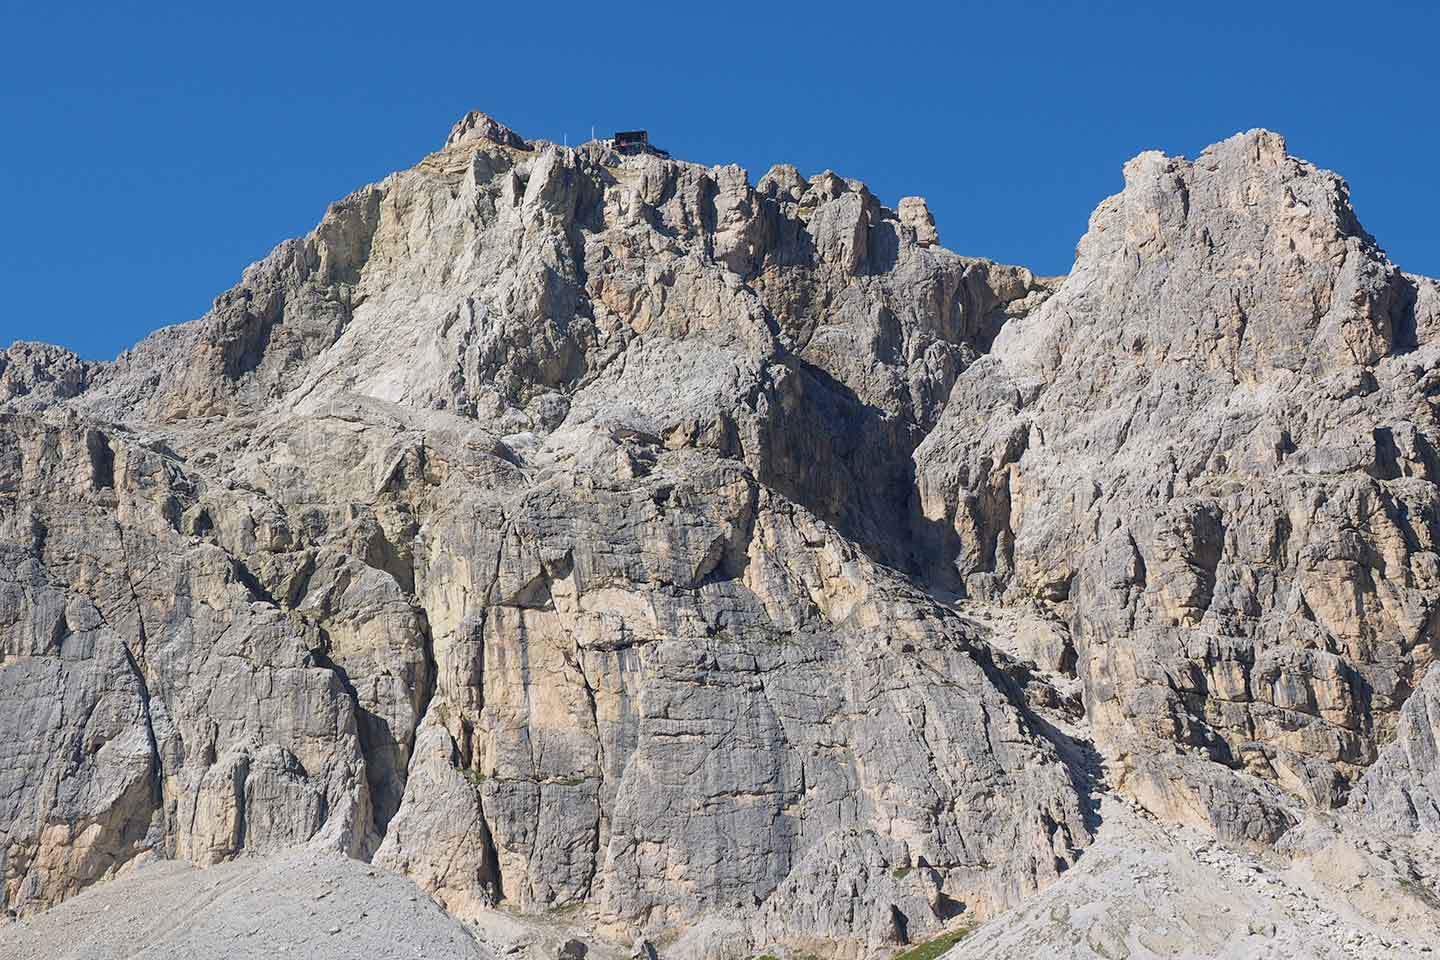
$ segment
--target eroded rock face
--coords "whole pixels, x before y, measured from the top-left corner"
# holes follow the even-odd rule
[[[1037,599],[1069,621],[1092,721],[1124,755],[1136,788],[1173,816],[1188,803],[1227,834],[1270,841],[1292,820],[1261,797],[1266,781],[1313,806],[1334,808],[1394,734],[1400,708],[1433,659],[1440,588],[1437,530],[1434,285],[1398,272],[1359,226],[1339,178],[1289,157],[1279,136],[1256,130],[1212,147],[1193,162],[1146,153],[1126,166],[1126,189],[1096,210],[1072,274],[1042,308],[1003,329],[989,356],[962,373],[941,421],[916,454],[923,520],[954,580],[971,595]],[[1216,764],[1260,778],[1254,802],[1240,804],[1207,786]]]
[[[93,376],[101,369],[102,365],[82,360],[64,349],[47,344],[20,341],[12,344],[0,355],[0,402],[12,409],[39,409],[73,397],[87,389]]]
[[[1047,295],[1026,270],[959,258],[926,242],[856,182],[778,167],[753,187],[743,171],[527,142],[482,115],[469,115],[438,154],[333,206],[313,235],[279,246],[198,322],[161,331],[117,361],[72,376],[58,353],[45,403],[10,403],[0,491],[18,582],[5,593],[7,716],[24,723],[55,689],[77,699],[39,740],[12,739],[5,835],[6,905],[22,912],[53,902],[147,850],[204,864],[314,841],[407,873],[462,916],[501,901],[536,912],[583,902],[611,926],[667,930],[713,912],[765,918],[774,934],[866,944],[924,933],[960,911],[1003,908],[1057,875],[1089,842],[1085,805],[1070,772],[970,628],[899,573],[917,562],[907,535],[910,454],[936,419],[952,383],[1005,322]],[[891,922],[888,888],[859,893],[854,914],[815,911],[831,862],[878,874],[915,871],[902,921]]]
[[[0,421],[5,457],[0,518],[7,572],[0,615],[5,623],[3,665],[7,763],[3,875],[7,907],[22,911],[54,902],[150,848],[209,864],[247,850],[277,850],[323,834],[332,846],[354,856],[365,854],[374,832],[355,707],[336,671],[317,667],[315,657],[326,646],[318,630],[257,597],[254,580],[239,561],[211,542],[180,533],[185,502],[194,496],[193,481],[173,457],[140,444],[132,434],[102,432],[67,412],[51,418],[5,415]]]
[[[50,348],[12,347],[0,383],[0,654],[5,766],[0,776],[0,869],[7,909],[24,913],[55,902],[149,851],[207,864],[310,842],[405,873],[460,917],[503,903],[531,913],[580,905],[600,929],[686,944],[777,945],[863,956],[1020,903],[1080,859],[1096,828],[1093,761],[1054,724],[1081,709],[1056,674],[1078,671],[1097,746],[1120,756],[1123,786],[1165,817],[1213,823],[1223,838],[1268,845],[1312,807],[1337,807],[1395,734],[1423,738],[1423,718],[1398,719],[1431,659],[1437,587],[1432,335],[1440,324],[1437,285],[1396,271],[1357,225],[1338,180],[1289,157],[1273,134],[1247,133],[1188,161],[1146,154],[1127,167],[1127,190],[1101,206],[1064,283],[943,250],[923,200],[889,211],[859,182],[777,166],[752,186],[744,171],[528,141],[482,114],[469,114],[435,155],[334,205],[312,235],[280,245],[199,321],[160,331],[112,364],[87,365]],[[1424,744],[1375,771],[1377,799],[1404,765],[1434,765]],[[977,621],[980,600],[1010,615]]]

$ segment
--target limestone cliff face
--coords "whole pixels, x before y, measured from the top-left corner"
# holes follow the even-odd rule
[[[1245,133],[1189,162],[1147,153],[1126,167],[1126,191],[1100,205],[1064,282],[943,250],[923,200],[886,209],[861,183],[777,166],[752,186],[743,170],[526,141],[482,113],[466,116],[435,155],[334,205],[312,235],[280,245],[200,320],[160,331],[111,364],[88,364],[54,348],[18,343],[0,358],[0,887],[6,909],[29,914],[152,853],[204,864],[313,842],[409,875],[462,918],[502,902],[531,913],[579,904],[598,929],[660,936],[721,924],[736,943],[814,945],[861,955],[1019,904],[1081,859],[1095,832],[1096,750],[1118,760],[1109,779],[1162,817],[1210,823],[1222,839],[1272,845],[1311,808],[1421,828],[1437,818],[1399,796],[1440,796],[1424,678],[1440,616],[1435,399],[1440,286],[1396,270],[1355,221],[1340,180],[1290,157],[1274,134]]]
[[[1286,802],[1335,808],[1395,734],[1400,708],[1434,659],[1440,600],[1436,392],[1440,325],[1435,283],[1397,271],[1355,220],[1342,180],[1288,156],[1278,135],[1255,131],[1215,145],[1193,162],[1146,153],[1126,166],[1126,190],[1099,206],[1081,243],[1074,272],[1038,311],[1004,328],[989,355],[962,375],[941,420],[915,455],[924,516],[945,529],[935,556],[974,595],[1036,599],[1068,624],[1096,733],[1124,755],[1124,776],[1158,811],[1206,817],[1225,835],[1270,843],[1294,821]],[[1246,801],[1207,785],[1216,773],[1204,763],[1250,774]]]

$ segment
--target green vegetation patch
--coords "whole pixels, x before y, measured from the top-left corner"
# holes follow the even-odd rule
[[[971,933],[973,928],[967,926],[941,935],[896,955],[892,960],[935,960]]]

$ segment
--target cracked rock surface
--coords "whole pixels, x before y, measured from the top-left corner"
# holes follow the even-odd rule
[[[1252,130],[1188,160],[1146,153],[1127,164],[1125,190],[1098,207],[1066,278],[948,252],[922,198],[888,209],[859,182],[778,165],[752,184],[744,170],[532,141],[475,112],[422,162],[335,203],[311,235],[279,245],[199,320],[159,331],[110,364],[82,361],[57,348],[17,342],[0,356],[0,901],[29,925],[97,882],[157,876],[155,859],[284,873],[304,860],[404,875],[460,923],[470,949],[552,954],[549,932],[585,933],[599,960],[645,937],[666,958],[782,953],[871,958],[983,921],[956,950],[990,958],[1081,930],[1097,956],[1146,956],[1225,904],[1182,892],[1214,874],[1242,887],[1240,857],[1341,897],[1335,863],[1368,864],[1361,902],[1327,913],[1359,946],[1431,940],[1439,911],[1423,835],[1440,824],[1434,655],[1439,614],[1440,283],[1400,272],[1358,223],[1342,180],[1288,155],[1278,135]],[[1143,868],[1171,883],[1140,883],[1103,923],[1037,925],[1098,882]],[[1308,919],[1247,919],[1277,937]],[[1150,940],[1104,940],[1112,928],[1150,930]],[[1214,949],[1250,949],[1237,925]]]

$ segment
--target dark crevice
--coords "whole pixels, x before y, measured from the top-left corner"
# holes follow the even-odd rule
[[[832,526],[875,561],[908,573],[912,568],[908,538],[897,534],[907,530],[915,480],[912,455],[922,438],[921,430],[906,417],[893,415],[863,400],[850,388],[823,369],[791,353],[784,358],[791,374],[770,385],[770,410],[760,442],[766,453],[757,479],[772,490],[807,509]]]
[[[908,917],[899,908],[892,904],[890,907],[892,934],[894,941],[899,944],[910,944],[910,938]]]
[[[470,826],[473,831],[477,831],[481,845],[481,863],[475,880],[485,892],[492,907],[505,900],[497,848],[485,817],[483,792],[478,786],[475,791],[475,814]],[[467,765],[452,739],[452,752],[449,760],[452,767],[463,772]],[[458,844],[441,875],[448,876],[455,858],[461,852]],[[466,830],[467,835],[472,831]]]
[[[85,436],[91,469],[92,490],[114,489],[114,452],[107,437],[100,430],[90,429]]]
[[[1394,480],[1401,476],[1400,462],[1401,455],[1396,442],[1393,429],[1387,426],[1374,428],[1373,435],[1375,450],[1375,459],[1366,472],[1380,480]]]
[[[596,813],[594,827],[594,844],[590,852],[590,868],[589,875],[586,879],[584,897],[588,898],[592,894],[595,878],[599,869],[601,854],[599,846],[604,815],[602,792],[605,780],[605,750],[599,721],[597,702],[594,688],[589,680],[583,665],[583,651],[576,650],[575,668],[584,689],[592,725],[595,730],[597,749],[597,758]]]
[[[121,645],[128,666],[135,678],[141,702],[144,725],[151,757],[151,798],[154,809],[163,810],[163,760],[155,733],[152,718],[151,695],[146,679],[132,651],[122,640]],[[143,634],[143,623],[141,628]]]
[[[1392,354],[1406,354],[1418,349],[1418,328],[1416,315],[1419,289],[1417,284],[1411,277],[1397,271],[1392,285],[1398,287],[1390,313]]]
[[[51,631],[51,637],[46,652],[59,656],[64,654],[64,642],[71,634],[70,626],[64,613],[62,612]]]
[[[751,481],[748,485],[749,498],[737,528],[720,543],[713,565],[702,573],[695,585],[699,588],[722,582],[742,580],[750,562],[749,552],[759,513],[759,485]]]
[[[233,791],[236,802],[236,823],[234,839],[234,850],[239,851],[244,849],[248,831],[246,793],[249,770],[249,757],[243,757],[237,765],[234,772]]]
[[[988,645],[981,644],[970,648],[971,656],[980,667],[993,687],[1002,693],[1031,729],[1051,744],[1065,768],[1080,805],[1084,826],[1093,839],[1103,820],[1100,810],[1100,794],[1107,790],[1104,761],[1093,743],[1069,736],[1033,710],[1018,682],[997,663]]]
[[[293,609],[300,604],[308,593],[310,584],[317,569],[316,557],[314,551],[307,551],[302,567],[292,579],[292,585],[287,597],[285,598],[286,606]]]
[[[351,704],[355,718],[356,733],[362,755],[366,762],[366,778],[371,797],[372,823],[378,837],[384,837],[389,822],[399,804],[399,796],[392,797],[383,776],[389,770],[389,765],[382,763],[381,751],[386,745],[385,740],[393,741],[384,722],[361,706],[357,691],[346,670],[329,657],[330,640],[328,632],[320,628],[321,646],[310,651],[310,658],[314,666],[330,671],[334,674]]]
[[[434,652],[434,640],[427,610],[422,606],[416,605],[415,609],[421,642],[421,651],[424,662],[423,688],[416,715],[417,725],[422,722],[428,713],[430,705],[438,691],[438,665]],[[408,779],[408,770],[405,777]]]
[[[237,559],[231,557],[233,571],[237,580],[246,587],[253,597],[273,606],[277,604],[276,600],[247,567]]]

